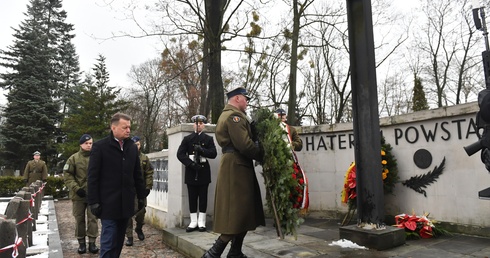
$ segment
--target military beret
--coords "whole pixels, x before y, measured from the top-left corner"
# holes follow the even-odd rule
[[[246,89],[242,87],[240,87],[233,89],[233,90],[226,93],[228,99],[229,99],[234,96],[239,95],[243,95],[248,99],[246,100],[250,100],[250,98]]]
[[[136,142],[140,141],[140,137],[136,136],[133,136],[131,139],[132,141],[136,143]]]
[[[282,116],[282,115],[286,115],[286,111],[283,109],[280,108],[276,110],[275,113]]]
[[[87,134],[83,134],[80,139],[79,142],[80,145],[93,138],[91,136]]]
[[[32,154],[35,155],[40,155],[42,154],[38,151],[36,151]]]
[[[196,122],[200,122],[207,123],[207,118],[205,116],[201,115],[196,115],[191,118],[191,122],[196,123]]]

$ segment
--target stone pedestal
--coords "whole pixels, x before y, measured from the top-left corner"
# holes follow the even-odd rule
[[[339,232],[340,238],[349,240],[359,245],[364,246],[370,249],[375,249],[380,251],[388,249],[405,244],[405,240],[406,238],[404,229],[388,226],[384,229],[380,230],[372,229],[365,229],[361,228],[356,225],[350,225],[348,226],[340,227]]]
[[[6,247],[16,244],[15,243],[16,237],[16,227],[15,220],[8,219],[0,219],[0,248],[6,248],[4,251],[0,252],[0,258],[9,258],[14,257],[13,254],[14,250],[12,247],[8,248]]]
[[[17,235],[22,238],[22,243],[18,247],[18,255],[21,257],[26,257],[26,250],[29,244],[28,243],[33,241],[29,241],[32,236],[32,230],[28,233],[29,226],[27,225],[31,225],[30,221],[25,219],[28,219],[29,210],[30,202],[29,200],[24,200],[20,198],[13,198],[9,203],[5,212],[7,219],[15,220],[16,223]]]

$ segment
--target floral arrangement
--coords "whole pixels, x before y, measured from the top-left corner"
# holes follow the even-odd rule
[[[293,163],[293,169],[292,178],[296,180],[297,182],[296,186],[294,186],[294,190],[290,192],[290,193],[289,200],[290,198],[292,205],[293,203],[293,208],[298,209],[302,209],[304,196],[304,190],[306,186],[305,183],[305,179],[303,178],[303,174],[297,164],[298,163]]]
[[[266,197],[268,210],[274,217],[276,225],[280,225],[281,231],[286,235],[291,234],[297,237],[297,227],[304,221],[300,216],[299,212],[301,208],[303,199],[303,191],[306,186],[305,181],[300,170],[294,162],[290,147],[288,147],[282,136],[286,133],[280,125],[280,120],[275,117],[272,112],[267,109],[260,109],[255,112],[256,130],[261,146],[264,155],[262,164],[264,181],[266,189]]]
[[[383,182],[383,189],[385,194],[390,194],[393,192],[395,185],[399,180],[396,160],[392,153],[392,149],[391,145],[386,143],[384,136],[381,139],[381,158],[382,168],[381,170]],[[348,204],[350,210],[355,209],[356,205],[356,196],[357,198],[356,189],[356,167],[355,162],[352,162],[347,171],[345,177],[344,182],[344,186],[341,197],[341,201]]]
[[[410,215],[406,214],[402,214],[395,216],[396,227],[405,229],[407,239],[418,239],[423,238],[425,239],[439,236],[440,235],[447,235],[451,233],[435,227],[434,222],[428,218],[429,214],[425,213],[421,216],[417,216],[414,214]]]

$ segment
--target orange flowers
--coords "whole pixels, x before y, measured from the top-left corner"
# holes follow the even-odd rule
[[[348,169],[344,181],[344,188],[342,194],[341,201],[344,203],[349,203],[349,207],[355,207],[355,198],[357,197],[356,190],[356,169],[355,162],[353,162]],[[382,179],[384,180],[388,177],[389,169],[387,168],[388,162],[384,157],[386,156],[386,152],[383,150],[381,150],[382,162],[381,160],[382,166]]]

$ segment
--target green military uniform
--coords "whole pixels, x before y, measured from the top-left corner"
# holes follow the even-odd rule
[[[295,151],[301,151],[303,146],[302,143],[302,141],[296,129],[293,127],[286,124],[286,129],[289,135],[291,144],[292,144],[292,149]]]
[[[72,213],[76,220],[75,235],[81,244],[85,242],[85,237],[88,236],[90,243],[94,243],[98,235],[98,229],[97,218],[93,215],[88,207],[87,201],[85,196],[87,191],[87,180],[90,151],[85,151],[80,148],[78,152],[72,155],[67,161],[63,169],[63,174],[65,183],[69,190],[69,196],[73,203]],[[85,219],[85,213],[87,217],[87,222]]]
[[[27,164],[24,171],[24,179],[27,180],[27,186],[28,186],[32,183],[37,181],[38,180],[46,181],[48,174],[47,167],[45,162],[41,160],[30,160]]]
[[[153,186],[153,178],[154,170],[148,157],[140,151],[139,154],[141,169],[143,176],[145,180],[146,188],[147,190],[151,190]],[[135,230],[137,231],[141,231],[144,224],[144,220],[147,208],[143,208],[135,214],[136,227]],[[133,237],[133,222],[132,218],[128,221],[128,226],[126,232],[126,236],[129,238]],[[138,207],[137,203],[138,199],[135,197],[135,207]],[[144,202],[146,207],[147,201],[145,197]]]
[[[220,163],[215,192],[214,227],[213,231],[218,233],[232,235],[239,234],[250,230],[254,230],[258,225],[265,225],[265,219],[260,191],[256,175],[254,170],[253,159],[260,159],[260,149],[252,140],[252,135],[250,123],[245,113],[232,105],[227,104],[219,118],[216,127],[216,139],[218,143],[222,148],[223,154]]]

